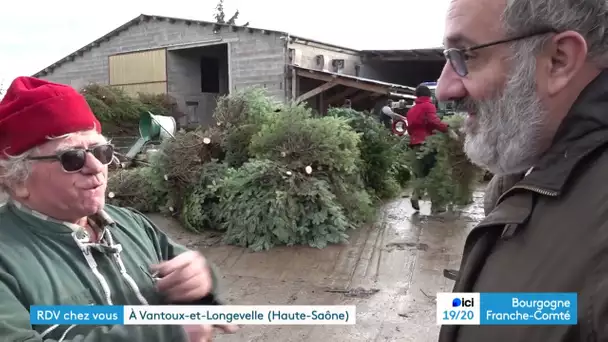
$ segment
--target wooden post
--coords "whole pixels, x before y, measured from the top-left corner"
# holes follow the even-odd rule
[[[292,67],[291,74],[291,100],[294,101],[297,99],[297,96],[299,92],[299,80],[296,69]]]

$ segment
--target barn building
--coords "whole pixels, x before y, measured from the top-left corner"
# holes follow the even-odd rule
[[[69,84],[78,89],[92,83],[120,87],[132,95],[139,92],[168,94],[176,99],[181,110],[186,113],[185,122],[206,125],[212,123],[212,114],[218,97],[250,86],[261,86],[278,99],[306,101],[322,113],[330,106],[341,106],[347,98],[356,109],[373,108],[388,98],[412,100],[413,87],[420,82],[436,80],[445,62],[440,49],[397,51],[360,51],[291,35],[284,32],[176,18],[142,14],[98,39],[38,72],[34,76],[52,81]]]

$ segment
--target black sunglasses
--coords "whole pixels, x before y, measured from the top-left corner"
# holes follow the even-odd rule
[[[108,165],[113,161],[114,155],[114,147],[110,144],[106,144],[100,145],[88,149],[82,148],[78,148],[62,151],[54,155],[42,156],[32,156],[27,158],[30,160],[58,160],[61,164],[62,167],[65,172],[72,173],[78,172],[85,166],[87,157],[89,152],[104,165]]]
[[[443,54],[450,64],[453,69],[460,77],[464,77],[468,75],[469,71],[466,63],[468,59],[467,53],[476,50],[501,44],[508,43],[541,35],[552,33],[556,33],[556,30],[552,29],[546,29],[531,33],[497,41],[492,42],[461,49],[457,48],[452,48],[444,50]]]

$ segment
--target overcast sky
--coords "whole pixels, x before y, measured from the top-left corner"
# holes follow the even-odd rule
[[[238,8],[240,13],[239,25],[249,21],[252,27],[271,29],[325,42],[357,49],[401,49],[437,47],[441,45],[444,18],[449,0],[379,0],[360,2],[341,0],[224,0],[227,18]],[[216,0],[104,0],[98,1],[54,0],[21,0],[4,4],[0,10],[0,85],[5,89],[16,76],[32,74],[73,52],[141,14],[160,15],[212,21]]]

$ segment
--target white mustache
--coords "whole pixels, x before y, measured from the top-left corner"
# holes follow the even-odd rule
[[[104,174],[100,173],[96,175],[95,175],[93,179],[90,180],[92,181],[86,182],[82,185],[84,186],[79,186],[80,188],[87,189],[91,189],[96,188],[105,184],[105,179]]]

